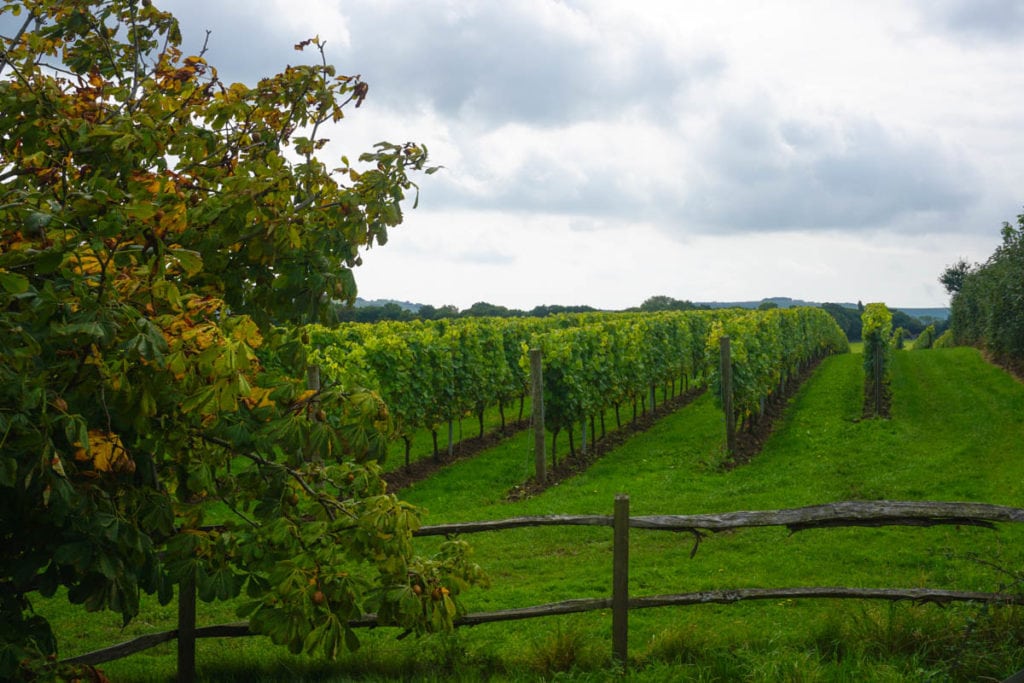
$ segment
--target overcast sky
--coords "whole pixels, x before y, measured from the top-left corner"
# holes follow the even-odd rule
[[[478,300],[526,310],[540,304],[585,305],[613,309],[638,305],[652,294],[699,301],[787,296],[817,301],[883,301],[895,307],[945,306],[949,299],[936,278],[959,257],[982,262],[994,251],[1003,220],[1014,222],[1024,202],[1024,6],[1016,0],[792,0],[627,2],[304,0],[156,0],[181,19],[186,53],[197,52],[211,30],[208,58],[225,80],[252,82],[316,54],[294,52],[292,45],[317,33],[326,42],[328,59],[343,73],[359,73],[370,85],[368,100],[331,131],[326,161],[355,157],[378,140],[423,142],[444,171],[420,178],[420,204],[355,273],[361,296],[466,308]]]

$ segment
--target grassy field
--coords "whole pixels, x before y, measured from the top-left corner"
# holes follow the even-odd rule
[[[1021,506],[1024,479],[1024,387],[967,348],[898,352],[894,362],[892,419],[861,420],[862,374],[859,354],[828,359],[798,394],[761,455],[743,467],[722,471],[723,418],[707,395],[626,442],[585,473],[526,501],[508,502],[505,493],[532,472],[531,436],[524,432],[403,492],[403,497],[427,509],[424,524],[538,514],[610,513],[616,493],[629,493],[632,514],[676,514],[781,508],[853,499],[977,501]],[[860,601],[788,600],[727,605],[637,610],[630,615],[630,680],[866,681],[1000,680],[1024,665],[1024,619],[1018,610],[969,606],[893,605]],[[1004,524],[998,531],[958,527],[813,530],[790,535],[783,529],[748,530],[709,537],[691,560],[692,536],[638,531],[632,532],[630,592],[634,596],[729,588],[806,586],[921,587],[1018,591],[1024,529]],[[200,642],[199,673],[208,680],[610,680],[610,613],[594,613],[475,627],[440,636],[397,640],[392,629],[366,632],[361,651],[330,664],[287,655],[259,637]],[[469,611],[518,607],[575,598],[608,596],[611,584],[611,530],[544,527],[469,536],[493,586],[465,595]],[[54,619],[65,657],[145,632],[174,628],[174,609],[153,606],[123,632],[113,616],[85,615],[57,601],[41,603],[40,611]],[[113,680],[171,680],[174,646],[164,646],[103,667]],[[200,605],[200,624],[235,620],[231,604]],[[422,552],[431,552],[432,540],[421,539]]]

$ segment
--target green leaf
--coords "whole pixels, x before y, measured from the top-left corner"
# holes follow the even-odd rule
[[[125,214],[134,219],[141,220],[147,220],[155,215],[157,208],[152,202],[138,202],[130,204],[124,208]]]
[[[78,335],[84,335],[98,341],[107,342],[112,335],[112,331],[106,326],[99,322],[82,322],[84,323],[53,324],[51,329],[55,335],[72,337]]]
[[[105,553],[99,556],[98,561],[98,567],[101,574],[109,579],[115,579],[120,573],[118,563],[107,554]]]
[[[195,276],[203,270],[203,259],[199,252],[185,249],[169,249],[170,255],[185,271],[188,276]]]
[[[25,226],[30,234],[35,233],[45,227],[51,222],[52,216],[51,214],[38,212],[32,212],[25,218]]]
[[[134,135],[130,134],[125,134],[113,142],[112,147],[115,151],[124,151],[135,143],[136,139]]]
[[[17,473],[18,465],[16,460],[11,457],[4,457],[0,462],[0,486],[12,487],[16,484],[17,478]]]
[[[29,281],[27,277],[6,271],[0,269],[0,287],[9,294],[20,294],[29,290]]]
[[[227,567],[220,567],[211,573],[199,572],[197,579],[197,586],[199,598],[205,602],[210,602],[214,600],[228,600],[236,596],[239,592],[241,584],[238,576]]]
[[[263,599],[253,600],[244,602],[237,607],[236,611],[236,615],[241,618],[246,618],[250,617],[259,609],[263,606]]]
[[[181,405],[182,412],[187,413],[199,410],[206,406],[215,396],[215,388],[211,386],[207,386],[200,389],[195,393],[184,400]]]
[[[56,250],[53,249],[43,252],[35,262],[35,272],[40,275],[47,275],[54,272],[60,265],[63,260],[63,254]]]
[[[360,646],[360,642],[358,637],[354,630],[346,626],[345,625],[344,631],[345,643],[346,647],[349,651],[354,652],[358,650]]]
[[[83,573],[92,565],[93,552],[93,545],[88,541],[75,541],[77,542],[66,543],[57,547],[53,554],[53,558],[55,562],[62,565],[73,566],[78,572]]]

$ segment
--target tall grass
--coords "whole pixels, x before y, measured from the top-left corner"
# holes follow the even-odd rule
[[[850,499],[962,500],[1021,505],[1024,476],[1024,387],[967,348],[901,352],[894,357],[892,419],[861,420],[863,376],[857,355],[828,359],[794,399],[763,452],[747,465],[727,472],[718,468],[724,439],[722,415],[706,396],[633,438],[582,474],[526,501],[508,502],[504,492],[529,476],[532,460],[530,434],[516,435],[471,461],[460,462],[404,492],[403,497],[427,510],[425,524],[538,514],[610,513],[616,493],[629,493],[632,514],[679,514],[790,507]],[[638,610],[630,614],[631,680],[893,681],[1002,679],[1024,664],[1024,619],[1018,610],[970,606],[890,605],[860,601],[787,600],[730,605]],[[692,536],[636,530],[631,537],[630,591],[635,596],[709,589],[826,585],[951,588],[981,590],[1018,589],[1016,572],[1024,553],[1024,530],[1007,525],[996,531],[952,527],[813,530],[791,535],[780,529],[754,529],[708,537],[691,560]],[[398,641],[387,628],[363,634],[363,649],[331,664],[293,657],[257,638],[200,643],[200,673],[209,680],[513,680],[611,680],[610,613],[596,612],[464,629],[448,635]],[[478,560],[490,573],[494,587],[465,595],[470,612],[611,594],[611,532],[607,529],[551,527],[470,536]],[[54,601],[43,606],[55,618],[64,656],[121,639],[113,618],[79,613]],[[114,680],[162,680],[173,675],[172,649],[166,647],[103,667]],[[201,623],[233,621],[230,605],[200,605]],[[173,628],[173,615],[147,608],[142,631]],[[418,541],[425,553],[437,542],[427,538]]]

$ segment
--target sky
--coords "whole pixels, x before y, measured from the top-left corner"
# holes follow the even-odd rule
[[[156,0],[181,20],[185,53],[198,52],[210,30],[207,58],[224,80],[250,83],[317,54],[292,49],[299,41],[317,34],[340,73],[360,74],[370,85],[367,101],[328,132],[323,160],[353,159],[380,140],[424,143],[441,172],[417,178],[421,197],[385,246],[370,249],[355,274],[361,297],[467,308],[478,301],[527,310],[541,304],[623,309],[658,294],[693,301],[731,301],[783,296],[820,302],[882,301],[894,307],[944,307],[950,298],[936,278],[956,260],[985,261],[999,243],[1002,221],[1016,222],[1024,199],[1024,7],[1016,0],[790,0],[669,1],[448,0]]]

